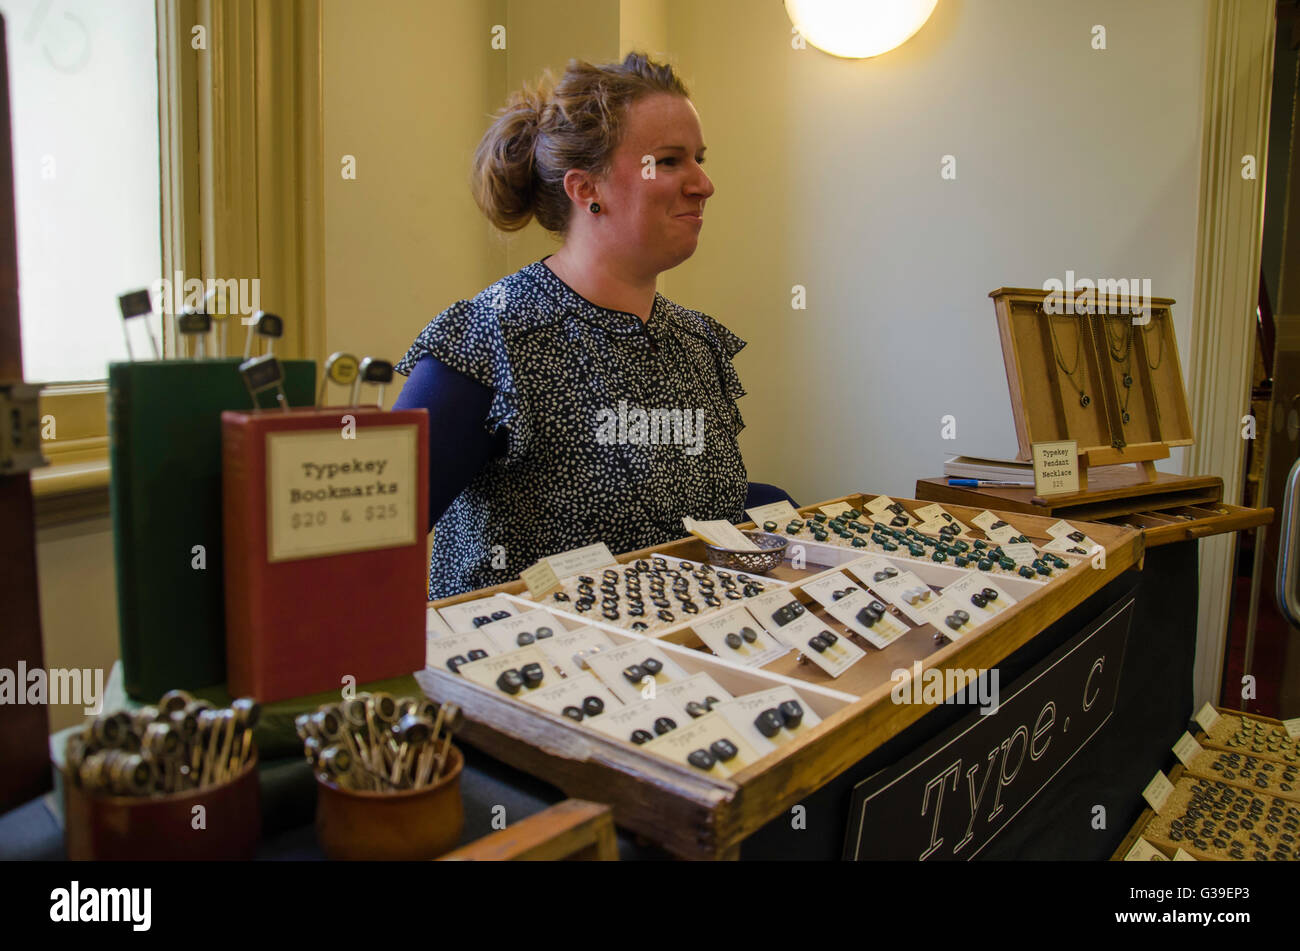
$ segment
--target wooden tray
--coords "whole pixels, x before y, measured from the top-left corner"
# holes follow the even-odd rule
[[[882,651],[866,646],[867,656],[836,680],[789,654],[762,669],[740,667],[698,648],[686,622],[646,636],[549,608],[570,628],[590,623],[618,642],[636,638],[652,641],[689,673],[704,670],[736,696],[783,684],[794,686],[805,703],[823,718],[820,724],[730,778],[717,778],[530,706],[443,669],[427,668],[415,677],[430,698],[459,703],[467,719],[460,737],[494,756],[560,787],[568,796],[610,803],[617,822],[685,858],[735,858],[742,840],[859,761],[929,711],[927,705],[892,703],[890,672],[920,662],[922,671],[993,667],[1138,561],[1143,553],[1142,535],[1135,530],[1099,524],[1079,525],[1106,551],[1105,568],[1094,568],[1085,558],[1024,594],[1023,599],[959,641],[936,647],[930,626],[915,628]],[[617,557],[621,563],[656,554],[695,561],[703,560],[703,543],[692,537]],[[527,606],[520,580],[430,603],[434,609],[495,593]],[[1023,534],[1041,542],[1055,519],[999,513]],[[810,560],[822,546],[808,546],[808,567],[797,571],[786,561],[770,575],[796,583],[826,569]],[[902,563],[933,585],[945,569],[944,584],[966,572],[939,564],[926,569],[909,560]],[[876,494],[846,496],[799,510],[806,514],[836,501],[859,507]],[[968,524],[982,509],[947,505],[948,513]],[[896,498],[910,513],[927,503]],[[819,606],[812,612],[827,621]]]
[[[1032,443],[1074,439],[1087,467],[1149,461],[1169,456],[1169,447],[1190,445],[1194,440],[1171,315],[1172,298],[1151,298],[1149,323],[1132,327],[1132,351],[1127,370],[1132,379],[1127,405],[1130,421],[1126,424],[1119,419],[1125,391],[1121,381],[1125,371],[1108,353],[1107,329],[1131,325],[1131,316],[1048,315],[1044,311],[1048,291],[1003,287],[989,293],[994,299],[1021,459],[1032,460]],[[1079,358],[1073,380],[1059,367],[1056,351],[1059,345],[1064,363],[1073,364],[1077,341]],[[1090,396],[1089,406],[1082,406],[1076,384]],[[1106,302],[1098,297],[1098,309]]]
[[[1147,548],[1220,534],[1251,529],[1273,522],[1273,508],[1249,508],[1222,502],[1222,480],[1214,476],[1185,477],[1161,472],[1153,482],[1142,482],[1133,469],[1105,469],[1091,477],[1089,491],[1046,497],[1035,496],[1033,488],[949,486],[944,478],[917,480],[916,497],[948,504],[984,505],[1000,511],[1023,512],[1070,520],[1103,521],[1142,530]]]

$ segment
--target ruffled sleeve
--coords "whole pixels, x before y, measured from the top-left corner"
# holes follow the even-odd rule
[[[713,318],[699,311],[692,311],[692,315],[698,320],[694,333],[705,341],[713,354],[721,391],[727,398],[733,415],[732,434],[737,435],[746,425],[735,401],[747,394],[732,361],[735,355],[747,345],[747,341],[739,337]]]
[[[416,338],[410,349],[393,368],[407,376],[422,356],[428,353],[449,367],[491,389],[493,396],[484,424],[485,431],[494,435],[503,428],[507,434],[506,462],[514,461],[527,451],[531,437],[524,405],[513,376],[509,355],[498,314],[491,308],[478,301],[459,300],[433,319]]]

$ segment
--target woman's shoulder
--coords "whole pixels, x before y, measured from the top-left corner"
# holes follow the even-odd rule
[[[457,302],[458,318],[489,325],[507,338],[558,323],[563,319],[564,313],[539,279],[535,269],[541,265],[535,262],[502,277],[470,299]]]
[[[741,338],[719,321],[705,312],[688,308],[660,295],[674,324],[683,331],[704,340],[711,348],[718,351],[728,358],[732,357],[747,345],[747,341]]]

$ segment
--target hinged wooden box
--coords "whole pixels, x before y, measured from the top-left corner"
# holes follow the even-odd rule
[[[650,645],[688,674],[704,672],[735,697],[787,686],[820,721],[738,771],[724,776],[677,762],[558,714],[542,710],[443,666],[429,666],[415,676],[430,698],[459,703],[466,717],[463,736],[488,753],[561,788],[567,795],[611,803],[617,823],[686,858],[736,857],[741,841],[855,764],[932,709],[926,704],[892,702],[893,673],[992,668],[1139,560],[1144,549],[1140,532],[1109,525],[1079,523],[1077,527],[1098,545],[1086,557],[1072,556],[1067,568],[1045,579],[997,575],[997,583],[1016,601],[958,640],[939,645],[930,624],[913,626],[882,650],[855,636],[802,588],[858,554],[846,544],[801,544],[787,553],[807,561],[798,569],[788,559],[767,576],[781,582],[821,625],[862,648],[867,655],[834,679],[813,663],[801,663],[793,650],[758,668],[744,667],[709,651],[694,628],[705,616],[644,634],[545,604],[568,631],[588,624],[616,643]],[[520,611],[538,607],[518,581],[430,603],[432,611],[497,595]],[[969,571],[950,564],[899,556],[888,560],[915,573],[931,590],[947,586]],[[622,565],[656,554],[694,562],[704,559],[703,542],[688,537],[653,549],[619,555]],[[1041,545],[1056,520],[1019,514],[995,513],[1018,532]],[[799,510],[805,516],[837,502],[860,509],[877,496],[857,494]],[[953,505],[946,512],[969,527],[982,510]],[[912,514],[925,503],[897,499],[917,525],[926,519]]]
[[[1169,448],[1194,442],[1171,314],[1172,298],[1151,298],[1141,301],[1127,296],[1114,300],[1090,290],[1064,293],[1020,288],[1000,288],[990,293],[995,305],[1021,459],[1032,460],[1032,443],[1075,440],[1086,467],[1131,463],[1149,464],[1169,455]]]

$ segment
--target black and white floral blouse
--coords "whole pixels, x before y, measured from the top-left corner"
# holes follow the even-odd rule
[[[507,276],[469,300],[457,301],[428,324],[395,369],[407,375],[425,353],[494,391],[484,426],[488,432],[506,431],[506,453],[488,462],[436,523],[428,595],[437,598],[508,581],[544,556],[602,541],[616,554],[684,537],[682,517],[740,520],[746,496],[746,470],[735,438],[745,424],[734,401],[745,393],[730,360],[746,343],[706,314],[684,308],[657,293],[649,320],[593,305],[538,260]]]

